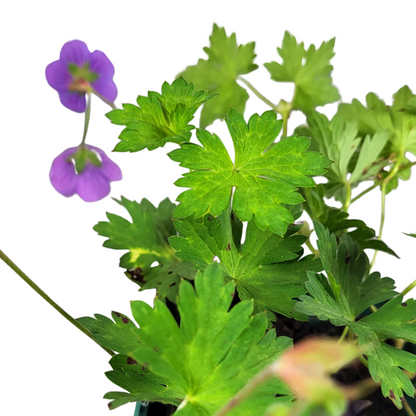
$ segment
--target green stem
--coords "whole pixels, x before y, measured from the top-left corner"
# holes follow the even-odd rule
[[[70,322],[81,331],[96,342],[102,348],[108,353],[112,356],[116,354],[109,349],[101,345],[92,338],[92,335],[89,330],[82,325],[75,319],[71,316],[57,304],[43,291],[12,261],[4,252],[0,250],[0,258],[17,274],[33,289],[47,302],[56,310]]]
[[[267,380],[275,375],[275,370],[274,372],[273,366],[269,366],[259,373],[246,384],[226,405],[217,412],[214,416],[224,416],[230,412],[236,407],[252,393],[256,388],[262,384]]]
[[[287,137],[288,121],[289,116],[284,116],[283,119],[283,125],[282,138]]]
[[[341,209],[343,212],[347,212],[351,203],[351,185],[349,181],[347,181],[346,183],[345,181],[346,195],[345,201]]]
[[[87,92],[86,97],[86,109],[85,113],[84,130],[82,139],[81,143],[80,147],[81,146],[85,145],[85,141],[87,134],[89,125],[91,109],[91,92]]]
[[[409,416],[416,416],[408,404],[406,400],[403,403],[404,408],[406,412],[408,415]]]
[[[116,105],[112,102],[108,100],[103,96],[97,92],[93,90],[92,89],[92,93],[95,95],[108,105],[113,109],[117,109]]]
[[[277,109],[277,105],[274,104],[262,94],[248,81],[244,78],[240,76],[239,75],[237,79],[244,83],[257,97],[269,106],[276,112],[278,112]]]
[[[313,255],[314,253],[315,257],[319,256],[320,253],[318,249],[314,248],[311,242],[310,243],[310,239],[309,236],[305,242],[306,245],[312,253]]]
[[[349,329],[349,327],[347,326],[345,326],[343,331],[339,339],[338,338],[338,343],[341,343],[345,338],[348,333]]]
[[[395,164],[393,168],[387,177],[383,181],[381,187],[381,212],[379,232],[378,236],[378,240],[381,240],[384,227],[385,220],[386,198],[386,189],[387,185],[391,179],[395,176],[399,169],[404,156],[402,152],[398,157]],[[370,270],[374,266],[378,252],[376,249],[372,261],[370,265]]]
[[[415,280],[405,288],[401,293],[401,295],[405,296],[408,293],[414,288],[416,287],[416,280]]]
[[[351,199],[351,204],[353,203],[374,189],[380,185],[378,183],[374,183],[372,186],[363,191],[355,197]]]

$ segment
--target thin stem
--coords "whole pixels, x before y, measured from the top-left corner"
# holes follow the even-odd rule
[[[344,203],[340,211],[347,212],[351,203],[351,185],[349,181],[348,181],[344,183],[346,190],[346,198]]]
[[[89,125],[91,109],[91,92],[87,92],[86,97],[86,109],[85,114],[84,129],[81,145],[82,147],[85,143],[85,141],[87,134]]]
[[[415,280],[405,288],[401,293],[401,295],[405,296],[408,293],[414,288],[416,287],[416,280]]]
[[[283,117],[283,125],[282,138],[287,137],[288,122],[288,118],[290,117],[287,116],[285,117]]]
[[[222,408],[213,416],[224,416],[234,409],[236,407],[252,393],[256,388],[262,384],[267,380],[275,375],[275,373],[272,366],[269,366],[259,373],[253,378]]]
[[[116,105],[112,102],[108,100],[103,96],[94,90],[92,90],[92,93],[95,95],[108,105],[113,109],[117,109]]]
[[[345,326],[343,331],[340,337],[337,342],[340,343],[342,343],[348,333],[349,329],[349,327],[347,326]]]
[[[397,159],[395,164],[393,168],[387,177],[383,181],[381,187],[381,212],[379,232],[378,236],[378,240],[381,240],[385,221],[386,197],[386,189],[387,185],[391,179],[395,176],[399,169],[404,156],[403,154],[400,154]],[[370,270],[374,266],[378,252],[378,250],[376,250],[373,257],[372,261],[370,265]]]
[[[406,412],[408,415],[409,416],[416,416],[415,414],[410,407],[406,400],[403,403],[404,408]]]
[[[109,349],[101,345],[92,338],[92,335],[89,330],[82,325],[57,304],[42,290],[10,259],[4,252],[0,250],[0,258],[17,274],[48,303],[63,316],[76,327],[86,335],[92,339],[102,348],[108,353],[112,356],[116,354]]]
[[[313,255],[314,253],[315,257],[319,256],[320,253],[318,249],[314,248],[311,242],[309,236],[305,242],[306,245],[312,253]]]
[[[244,83],[257,97],[269,106],[276,112],[277,112],[277,105],[274,104],[262,94],[248,81],[244,78],[240,76],[239,75],[237,79]]]
[[[365,195],[372,190],[379,186],[379,184],[378,183],[374,183],[372,186],[363,191],[355,197],[351,199],[351,204],[353,203]]]

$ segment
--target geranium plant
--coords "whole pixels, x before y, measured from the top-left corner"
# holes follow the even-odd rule
[[[264,63],[272,81],[294,83],[293,100],[274,103],[254,87],[245,76],[257,69],[254,43],[238,44],[236,36],[215,25],[204,58],[184,69],[175,79],[164,82],[160,91],[137,97],[137,103],[115,107],[114,67],[102,51],[89,52],[85,43],[75,40],[64,44],[59,59],[46,67],[47,82],[58,92],[61,103],[70,110],[86,114],[81,143],[62,152],[52,163],[49,177],[54,188],[66,198],[77,194],[86,202],[98,201],[110,194],[110,182],[122,179],[121,169],[98,147],[86,144],[93,95],[113,108],[106,116],[113,123],[123,127],[113,151],[130,152],[156,149],[171,141],[178,146],[167,157],[188,170],[174,184],[185,189],[174,202],[165,199],[157,207],[145,199],[139,202],[123,197],[114,200],[128,211],[129,219],[107,212],[107,220],[98,222],[93,229],[105,238],[104,247],[124,251],[119,263],[128,278],[142,290],[156,289],[154,308],[141,301],[132,301],[130,311],[74,319],[54,302],[1,251],[0,257],[63,315],[111,355],[107,376],[119,389],[105,394],[110,410],[131,402],[137,403],[136,414],[189,416],[247,416],[372,415],[381,407],[391,415],[416,413],[415,389],[416,357],[416,300],[404,298],[416,283],[397,293],[393,279],[384,276],[375,268],[378,251],[398,256],[382,239],[386,196],[397,188],[400,181],[409,179],[413,163],[406,157],[416,154],[416,97],[406,85],[397,91],[388,105],[374,93],[367,94],[366,102],[341,103],[331,120],[316,108],[341,99],[331,77],[334,39],[308,49],[287,31],[275,62]],[[357,218],[349,218],[349,206],[376,188],[382,191],[381,227],[376,231]],[[206,129],[217,119],[224,119],[233,142],[234,156],[230,156],[221,138]],[[249,90],[271,108],[262,114],[244,114]],[[288,122],[293,111],[304,112],[307,122],[291,131]],[[200,128],[191,124],[200,108]],[[369,186],[359,194],[355,189],[364,182]],[[298,221],[303,212],[310,218]]]

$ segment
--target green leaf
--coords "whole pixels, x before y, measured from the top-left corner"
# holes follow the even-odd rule
[[[381,278],[377,272],[368,277],[369,266],[369,262],[367,257],[360,248],[357,242],[354,242],[348,234],[342,234],[338,245],[335,235],[331,233],[317,222],[313,222],[318,238],[317,244],[320,251],[322,264],[327,273],[333,276],[342,289],[351,312],[353,316],[357,316],[367,308],[372,305],[390,299],[397,294],[394,290],[394,281],[389,278]]]
[[[416,315],[416,300],[408,299],[402,304],[403,296],[399,295],[385,304],[375,312],[362,318],[360,322],[371,328],[376,333],[380,339],[395,338],[403,339],[416,344],[416,325],[414,322]]]
[[[285,32],[282,47],[277,49],[278,53],[283,60],[282,64],[275,62],[266,63],[265,66],[269,72],[273,80],[280,82],[293,82],[295,86],[293,109],[301,110],[305,113],[309,113],[317,107],[340,100],[340,96],[336,87],[332,85],[331,73],[333,68],[329,63],[335,53],[333,51],[335,40],[334,38],[327,42],[323,42],[317,50],[313,44],[306,51],[303,42],[298,44],[295,37],[288,32]]]
[[[233,202],[233,210],[242,221],[249,221],[254,217],[257,226],[262,230],[268,229],[282,236],[286,231],[287,225],[293,221],[293,217],[283,204],[295,205],[302,202],[302,197],[296,191],[297,186],[310,187],[316,185],[310,176],[323,174],[330,162],[316,152],[306,152],[311,140],[303,137],[289,137],[275,144],[274,141],[280,131],[282,122],[276,120],[276,114],[272,111],[265,112],[261,117],[256,114],[251,117],[247,125],[242,115],[231,109],[227,124],[233,140],[236,157],[233,164],[220,138],[203,130],[197,130],[197,138],[203,146],[187,143],[169,154],[172,159],[192,170],[174,183],[178,186],[192,188],[179,195],[177,200],[181,202],[174,212],[174,218],[184,218],[190,216],[201,217],[209,213],[216,217],[228,207],[234,187]]]
[[[323,114],[314,111],[308,116],[307,121],[313,137],[318,143],[319,151],[325,155],[329,159],[334,161],[325,176],[332,181],[343,183],[347,183],[348,166],[351,159],[359,145],[361,140],[357,138],[357,132],[356,123],[352,122],[345,123],[341,118],[336,116],[329,122],[328,118]]]
[[[224,286],[224,277],[216,263],[207,267],[204,274],[198,273],[195,280],[195,290],[188,281],[182,281],[178,301],[181,323],[179,327],[164,302],[156,300],[154,309],[142,301],[135,301],[131,303],[133,315],[139,326],[136,332],[140,341],[133,352],[112,359],[113,371],[107,374],[112,381],[129,391],[132,396],[121,393],[110,393],[105,397],[117,399],[113,406],[120,405],[124,402],[138,400],[159,400],[165,403],[180,405],[175,415],[212,415],[227,402],[255,375],[269,364],[278,359],[283,350],[291,346],[291,339],[284,337],[276,338],[273,330],[266,333],[267,320],[265,314],[251,316],[253,306],[251,301],[241,302],[229,310],[235,285],[230,282]],[[291,400],[289,389],[279,379],[274,378],[263,385],[231,415],[248,415],[256,408],[260,413],[272,404],[282,400]],[[285,395],[285,398],[276,398],[276,395]]]
[[[416,372],[416,356],[410,353],[393,347],[384,342],[380,342],[376,335],[373,331],[358,323],[350,325],[351,327],[358,336],[359,345],[364,353],[368,356],[369,371],[374,381],[381,382],[381,391],[385,397],[389,397],[400,410],[402,406],[403,391],[412,398],[414,395],[414,388],[412,382],[403,372],[401,368],[413,373]]]
[[[105,373],[108,379],[115,384],[129,391],[129,393],[123,392],[110,392],[105,394],[103,398],[112,400],[109,404],[109,408],[112,410],[125,404],[130,402],[145,401],[157,401],[165,404],[180,405],[184,392],[179,386],[172,382],[151,372],[146,366],[139,365],[134,359],[129,356],[122,354],[116,354],[110,361],[112,370]]]
[[[312,316],[316,316],[321,320],[330,320],[335,326],[345,326],[354,319],[352,313],[349,308],[347,299],[341,291],[337,301],[325,277],[325,276],[308,271],[308,277],[309,281],[305,284],[310,295],[303,295],[298,298],[302,301],[295,304],[295,310],[306,315]]]
[[[388,140],[389,136],[388,131],[376,132],[372,137],[368,135],[365,138],[360,149],[357,162],[349,180],[352,183],[365,181],[370,177],[374,176],[385,166],[386,162],[377,160],[380,158]]]
[[[358,243],[360,250],[372,249],[384,252],[399,258],[397,254],[384,242],[376,237],[375,230],[367,226],[363,220],[349,219],[349,214],[338,208],[331,207],[326,204],[324,198],[325,192],[323,183],[314,188],[305,188],[300,191],[305,199],[303,207],[312,220],[320,223],[332,233],[342,232],[346,234]]]
[[[416,156],[416,115],[411,111],[406,111],[406,108],[412,108],[412,104],[415,97],[406,85],[393,95],[394,99],[392,106],[388,106],[378,97],[373,93],[369,93],[366,97],[367,108],[355,98],[351,104],[339,104],[338,114],[345,120],[357,120],[359,131],[361,135],[380,133],[386,131],[388,132],[389,146],[383,151],[387,156],[391,154],[402,155],[409,151]],[[409,107],[406,106],[409,101]]]
[[[200,59],[196,65],[188,66],[180,75],[184,77],[188,82],[193,82],[197,89],[209,89],[211,93],[220,94],[212,100],[204,104],[201,114],[200,127],[203,128],[213,123],[216,119],[226,117],[230,108],[231,107],[243,114],[245,108],[245,104],[249,97],[248,93],[236,81],[239,75],[246,74],[251,72],[259,67],[252,62],[256,56],[254,52],[255,43],[253,42],[243,45],[238,45],[235,33],[228,37],[227,36],[224,28],[221,28],[214,24],[212,35],[210,37],[210,47],[205,47],[204,50],[208,56],[208,60]]]
[[[95,319],[90,317],[82,317],[77,319],[78,322],[90,331],[95,341],[107,348],[123,354],[130,354],[137,347],[137,343],[140,342],[136,325],[126,316],[117,312],[112,312],[112,317],[114,321],[100,314],[95,314]]]
[[[167,297],[170,301],[175,302],[178,291],[178,284],[181,277],[193,279],[196,271],[192,265],[181,262],[175,255],[167,240],[171,236],[176,233],[172,223],[172,216],[176,205],[166,199],[160,203],[158,208],[154,207],[147,199],[143,199],[140,204],[122,197],[120,201],[115,200],[125,208],[131,216],[132,222],[114,214],[107,213],[108,222],[100,222],[93,228],[98,234],[108,238],[103,245],[109,248],[129,251],[120,258],[120,267],[128,269],[127,276],[134,282],[140,285],[142,290],[157,288],[157,297],[163,299]]]
[[[411,300],[409,312],[402,310],[408,308],[400,306],[401,296],[392,299],[376,312],[365,317],[356,322],[350,312],[346,298],[341,288],[338,300],[335,300],[334,294],[324,276],[308,272],[309,280],[306,284],[310,296],[300,296],[301,302],[296,304],[295,309],[302,313],[316,316],[322,320],[330,320],[334,325],[341,326],[346,325],[358,335],[359,345],[363,353],[368,356],[369,370],[374,381],[381,382],[382,392],[385,397],[389,397],[399,409],[403,406],[400,400],[404,392],[413,397],[414,392],[412,383],[400,368],[412,372],[416,372],[416,358],[413,354],[395,348],[380,341],[380,338],[389,338],[388,334],[400,338],[405,335],[404,339],[414,338],[414,330],[409,327],[414,324],[406,323],[412,312],[414,318],[415,301]]]
[[[163,146],[168,142],[173,142],[179,144],[190,140],[191,132],[195,127],[189,124],[193,118],[199,106],[214,96],[206,91],[194,92],[194,85],[186,82],[183,78],[179,78],[170,85],[166,81],[162,86],[162,94],[150,91],[147,97],[138,95],[137,102],[138,106],[130,104],[123,104],[123,109],[112,110],[107,116],[113,124],[126,126],[118,138],[122,141],[116,145],[114,151],[128,152],[137,152],[145,148],[152,150]]]
[[[220,268],[226,276],[235,282],[241,299],[254,299],[254,312],[268,311],[269,320],[274,320],[274,315],[270,311],[278,312],[287,316],[305,319],[305,317],[293,312],[293,307],[296,302],[293,298],[305,293],[303,284],[306,279],[306,270],[322,271],[321,263],[312,256],[308,256],[298,259],[303,253],[302,245],[307,237],[299,235],[292,235],[298,230],[291,226],[284,238],[277,235],[268,230],[262,231],[256,225],[253,219],[248,224],[244,243],[236,239],[233,233],[233,226],[236,220],[235,216],[228,210],[216,218],[209,214],[202,219],[194,219],[192,216],[181,220],[175,220],[174,225],[179,235],[169,238],[170,245],[176,250],[176,256],[186,261],[192,262],[199,270],[204,270],[212,261],[214,257],[218,258]]]
[[[358,335],[358,341],[362,352],[368,356],[369,370],[374,381],[381,382],[381,389],[384,396],[390,398],[400,410],[402,406],[400,399],[403,395],[402,389],[408,395],[413,397],[414,392],[412,383],[400,368],[412,372],[416,372],[416,357],[412,354],[395,348],[380,341],[379,336],[385,336],[381,327],[383,320],[387,317],[388,331],[394,326],[396,331],[393,337],[399,337],[403,334],[409,335],[414,333],[403,325],[402,321],[407,319],[408,315],[397,309],[397,299],[399,303],[401,298],[395,298],[386,304],[393,303],[376,317],[372,317],[376,312],[355,322],[349,310],[346,298],[341,288],[339,299],[335,300],[334,294],[324,276],[308,272],[309,281],[305,284],[311,296],[300,296],[301,302],[296,304],[295,309],[302,313],[316,316],[323,321],[328,319],[335,325],[340,326],[348,325],[350,329]],[[388,315],[391,311],[394,317],[389,320]],[[412,301],[411,309],[415,308]]]

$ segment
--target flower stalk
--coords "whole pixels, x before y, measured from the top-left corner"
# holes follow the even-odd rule
[[[37,293],[48,303],[66,319],[78,329],[90,338],[95,342],[109,354],[112,356],[116,354],[113,351],[101,345],[93,339],[91,332],[89,331],[55,302],[38,286],[6,255],[1,249],[0,252],[0,258],[18,275]]]

